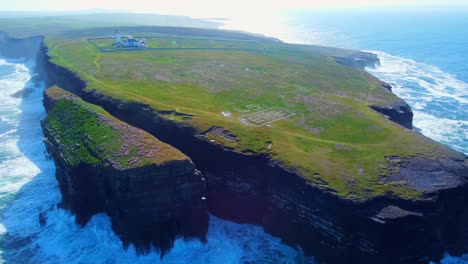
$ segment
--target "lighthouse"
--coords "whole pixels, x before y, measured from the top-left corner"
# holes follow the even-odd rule
[[[115,44],[119,44],[121,41],[121,37],[120,33],[118,29],[117,28],[114,34],[115,42]]]

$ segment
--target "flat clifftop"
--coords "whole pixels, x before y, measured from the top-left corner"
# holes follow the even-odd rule
[[[152,164],[162,164],[174,161],[185,161],[189,162],[189,158],[174,148],[158,140],[149,134],[139,129],[132,127],[113,117],[100,107],[86,103],[74,95],[56,86],[45,90],[45,102],[49,112],[48,116],[43,122],[44,129],[60,144],[64,158],[72,166],[82,162],[107,166],[121,170],[130,169]]]
[[[385,180],[393,165],[385,158],[391,156],[406,158],[420,157],[430,160],[446,157],[457,160],[467,159],[456,152],[404,127],[411,127],[412,113],[407,104],[391,92],[386,85],[364,71],[337,63],[349,64],[359,67],[377,64],[379,58],[360,52],[316,46],[294,45],[271,41],[241,41],[221,38],[189,37],[166,35],[147,29],[121,28],[121,30],[137,30],[134,34],[145,34],[149,49],[131,50],[113,48],[111,39],[88,39],[85,31],[74,31],[75,37],[61,38],[50,37],[45,40],[51,62],[67,69],[86,83],[79,92],[95,98],[107,98],[119,107],[125,105],[155,113],[158,117],[181,128],[192,128],[196,137],[224,150],[242,154],[268,157],[272,163],[307,179],[320,188],[352,200],[366,200],[388,194],[407,199],[423,199],[428,193],[417,189],[404,180],[398,182]],[[92,34],[105,33],[96,28]],[[134,122],[141,113],[131,118]]]

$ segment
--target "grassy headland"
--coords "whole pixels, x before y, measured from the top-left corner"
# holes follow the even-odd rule
[[[224,146],[237,152],[260,153],[269,155],[274,162],[289,170],[297,172],[317,184],[347,198],[365,199],[388,193],[405,198],[420,198],[423,193],[413,190],[405,182],[385,183],[388,165],[385,156],[409,157],[419,155],[434,158],[450,150],[432,142],[415,132],[402,128],[371,109],[368,105],[391,105],[401,100],[387,90],[374,78],[365,72],[337,64],[331,56],[346,56],[354,51],[314,46],[284,44],[270,40],[245,42],[212,38],[193,40],[181,40],[176,28],[172,34],[160,34],[156,28],[136,27],[120,29],[130,34],[165,38],[148,40],[150,47],[168,48],[164,50],[141,50],[103,53],[86,39],[90,37],[105,36],[112,32],[112,28],[93,28],[88,24],[81,29],[56,30],[52,33],[45,33],[45,40],[52,62],[69,69],[88,83],[87,90],[95,89],[107,96],[123,100],[144,103],[156,110],[174,110],[191,116],[191,118],[180,118],[171,114],[166,115],[166,119],[196,128],[207,141]],[[97,46],[111,47],[112,39],[98,41]],[[230,132],[231,136],[227,136],[212,127],[221,127]],[[292,114],[275,119],[274,111]],[[240,50],[217,50],[221,47],[235,47]],[[265,110],[268,116],[250,115]],[[39,24],[49,27],[49,32],[57,24]],[[108,26],[112,21],[105,23],[101,21],[95,25]],[[69,109],[69,102],[57,106]],[[120,146],[113,146],[111,142],[108,147],[117,150]],[[5,23],[0,22],[0,30],[4,30]],[[60,114],[58,109],[50,119]],[[183,47],[203,49],[192,50]]]

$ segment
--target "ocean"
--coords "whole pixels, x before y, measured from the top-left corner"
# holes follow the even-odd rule
[[[177,240],[173,249],[161,260],[157,251],[143,256],[137,255],[132,247],[125,250],[111,229],[109,218],[103,214],[95,215],[85,227],[76,226],[73,215],[55,206],[62,199],[56,182],[54,162],[46,155],[40,123],[45,114],[42,104],[42,92],[45,84],[32,82],[34,63],[29,61],[0,58],[0,263],[196,263],[230,264],[245,263],[314,263],[313,257],[305,257],[300,250],[284,245],[280,240],[265,233],[262,228],[251,225],[241,225],[211,216],[207,244],[195,240],[189,241]],[[260,33],[279,38],[288,42],[314,44],[368,50],[379,55],[382,66],[367,71],[394,85],[395,93],[406,100],[412,107],[415,113],[415,126],[425,135],[462,152],[468,153],[467,131],[468,127],[468,65],[464,61],[468,56],[468,14],[452,13],[435,15],[427,13],[345,13],[290,12],[272,16],[265,20],[233,20],[224,27]],[[468,257],[456,258],[447,256],[441,264],[468,263]],[[11,96],[24,88],[29,88],[33,91],[26,98],[16,98]],[[39,219],[42,214],[47,222],[41,226]]]

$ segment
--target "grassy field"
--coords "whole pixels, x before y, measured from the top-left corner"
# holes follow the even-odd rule
[[[337,64],[331,56],[347,56],[351,51],[316,46],[292,45],[267,41],[231,41],[224,39],[187,39],[151,32],[145,29],[145,33],[158,38],[148,40],[152,48],[164,47],[169,49],[113,52],[102,52],[88,41],[90,30],[77,30],[65,37],[55,34],[48,36],[45,41],[53,62],[71,70],[89,83],[88,89],[96,89],[109,96],[125,100],[145,103],[157,110],[175,110],[181,113],[192,115],[191,119],[178,119],[168,114],[167,119],[194,127],[201,133],[208,131],[214,126],[223,127],[235,136],[235,140],[217,132],[205,133],[205,138],[214,144],[224,145],[238,152],[268,153],[275,162],[308,178],[312,181],[345,197],[359,199],[364,199],[388,193],[405,198],[419,198],[423,194],[409,188],[405,182],[385,184],[384,180],[388,166],[385,156],[400,156],[405,157],[420,155],[435,158],[447,150],[412,131],[407,130],[388,120],[368,107],[368,105],[390,105],[401,100],[383,88],[374,78],[364,72]],[[109,35],[108,29],[94,29],[92,37]],[[97,46],[108,48],[111,40],[96,41]],[[204,50],[170,49],[172,47],[198,47]],[[215,50],[220,47],[236,47],[243,50]],[[266,111],[263,115],[256,114],[253,121],[251,115],[261,111]],[[142,32],[126,32],[135,36]],[[289,114],[280,115],[277,109]],[[276,121],[268,123],[269,118]]]

